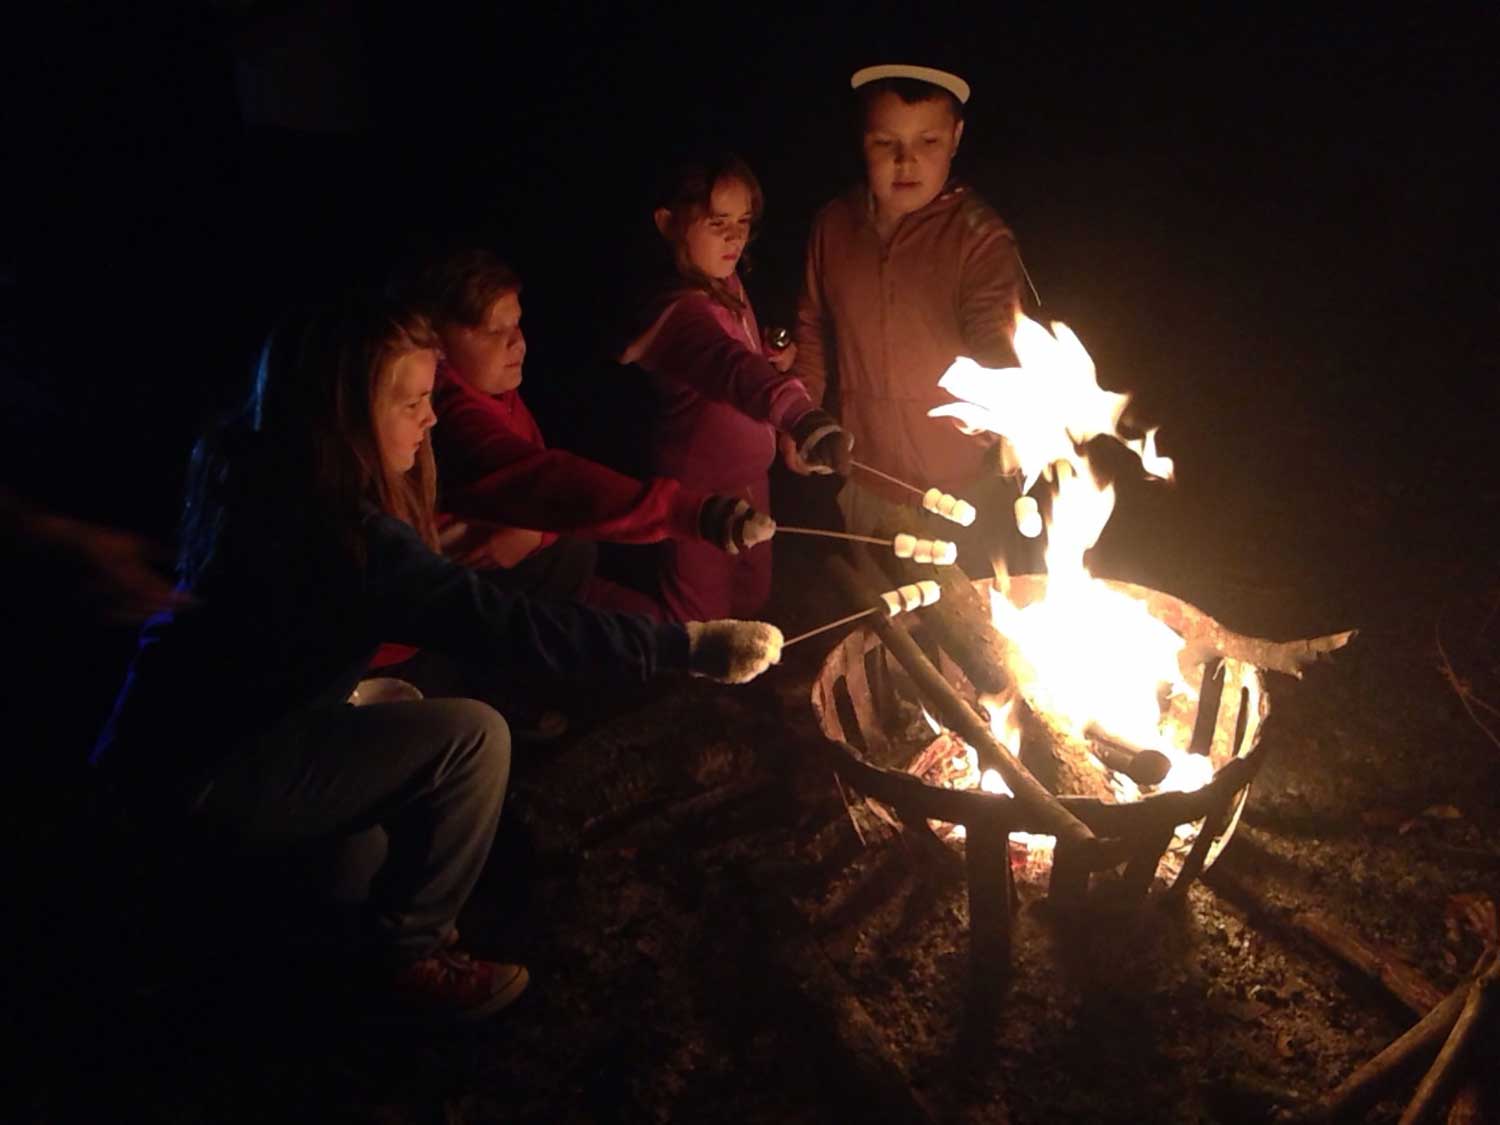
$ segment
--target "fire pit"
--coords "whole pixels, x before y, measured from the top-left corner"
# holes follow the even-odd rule
[[[1201,767],[1187,780],[1148,770],[1154,784],[1139,786],[1124,776],[1140,753],[1093,732],[1081,736],[1058,721],[1038,684],[1016,677],[1017,711],[1006,774],[1020,773],[1012,792],[987,772],[983,789],[977,769],[934,769],[973,755],[966,741],[984,742],[983,724],[974,706],[983,696],[965,673],[974,659],[949,651],[954,634],[935,619],[916,621],[909,635],[896,620],[874,619],[875,627],[855,630],[829,653],[810,693],[831,763],[840,777],[910,830],[931,833],[934,825],[964,850],[969,884],[972,951],[977,972],[1000,973],[1008,961],[1016,872],[1047,875],[1051,902],[1074,907],[1086,899],[1092,875],[1121,870],[1118,885],[1127,895],[1144,898],[1160,878],[1164,897],[1181,896],[1229,840],[1266,751],[1261,736],[1271,704],[1262,673],[1267,669],[1299,674],[1300,664],[1346,644],[1351,633],[1281,645],[1231,633],[1202,611],[1168,594],[1127,583],[1107,581],[1101,584],[1132,600],[1184,642],[1178,662],[1195,698],[1162,700],[1163,721],[1179,724],[1183,751]],[[1046,596],[1047,577],[1009,578],[1002,595],[990,579],[971,583],[983,601],[1002,596],[1011,608],[1024,609]],[[1073,769],[1050,777],[1056,796],[1037,785],[1026,766],[1039,746],[1073,759]],[[1082,768],[1110,781],[1108,792],[1070,793],[1066,785]],[[927,708],[940,711],[962,738],[936,724]],[[845,584],[859,585],[845,568]]]

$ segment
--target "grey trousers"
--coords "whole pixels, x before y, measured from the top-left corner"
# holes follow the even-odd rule
[[[510,772],[510,735],[504,719],[488,705],[467,699],[439,699],[355,707],[345,704],[323,705],[295,714],[218,765],[199,790],[191,808],[192,820],[209,838],[244,860],[295,858],[306,890],[321,890],[328,899],[364,899],[375,955],[393,965],[420,958],[439,945],[475,886],[493,842]]]

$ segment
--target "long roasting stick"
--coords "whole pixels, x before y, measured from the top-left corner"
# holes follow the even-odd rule
[[[893,545],[892,539],[845,532],[785,525],[778,523],[776,527],[776,534],[796,534],[840,539],[889,547]]]
[[[957,558],[957,545],[949,541],[920,539],[908,533],[899,533],[893,538],[889,538],[812,528],[778,525],[777,534],[796,534],[866,543],[891,548],[897,558],[910,558],[919,563],[931,563],[941,566],[954,564]]]
[[[930,580],[924,580],[887,591],[880,595],[881,604],[856,612],[820,626],[783,641],[783,649],[811,637],[856,620],[882,612],[889,616],[911,611],[934,603],[940,598],[940,588],[937,582]]]
[[[855,468],[859,469],[919,495],[923,495],[927,491],[908,483],[858,460],[851,459],[850,464]]]
[[[967,501],[946,493],[935,487],[923,489],[857,460],[851,460],[851,465],[922,497],[922,507],[926,510],[963,526],[971,526],[977,515],[975,508]]]

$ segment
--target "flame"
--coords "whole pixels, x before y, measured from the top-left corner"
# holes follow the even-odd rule
[[[1179,666],[1184,640],[1150,613],[1143,603],[1095,579],[1084,562],[1085,555],[1097,542],[1115,509],[1115,489],[1096,480],[1083,447],[1096,437],[1111,437],[1135,452],[1146,474],[1171,480],[1175,466],[1156,449],[1155,429],[1129,439],[1118,432],[1129,397],[1099,387],[1094,363],[1075,334],[1058,321],[1049,330],[1021,315],[1013,338],[1019,366],[996,371],[959,357],[938,383],[959,401],[931,410],[932,417],[953,417],[971,432],[988,431],[1005,439],[1009,462],[1018,467],[1024,495],[1045,479],[1052,488],[1045,554],[1047,580],[1045,596],[1023,608],[1012,604],[999,580],[991,597],[993,622],[1010,643],[1023,674],[1017,678],[1029,704],[1083,739],[1094,733],[1134,749],[1161,751],[1173,764],[1159,790],[1193,791],[1210,781],[1214,769],[1208,757],[1188,752],[1192,723],[1181,716],[1195,712],[1199,694]],[[984,700],[996,738],[1014,754],[1020,751],[1015,696],[1005,700]],[[999,793],[1009,792],[996,770],[978,776],[977,766],[960,783]],[[1136,800],[1141,792],[1130,779],[1111,773],[1109,779],[1119,801]],[[1024,843],[1050,853],[1051,837],[1026,837]]]

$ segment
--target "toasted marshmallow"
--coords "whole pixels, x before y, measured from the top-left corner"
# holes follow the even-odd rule
[[[1013,510],[1017,527],[1021,534],[1028,538],[1037,538],[1043,530],[1043,524],[1036,500],[1027,494],[1016,499]]]

